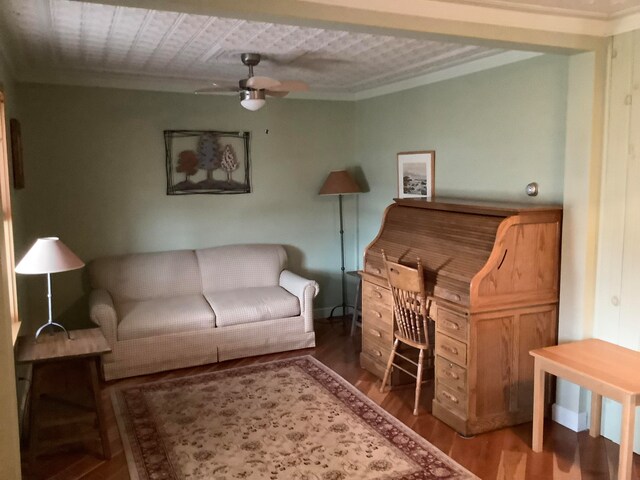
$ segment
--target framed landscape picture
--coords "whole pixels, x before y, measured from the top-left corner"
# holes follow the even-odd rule
[[[398,182],[398,198],[427,197],[434,197],[435,151],[431,150],[429,151],[401,152],[397,154]]]
[[[167,187],[167,195],[204,194],[242,194],[251,192],[249,150],[250,132],[236,132],[185,130],[168,130],[164,132],[166,155]]]

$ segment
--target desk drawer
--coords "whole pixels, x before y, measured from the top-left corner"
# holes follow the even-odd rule
[[[392,304],[392,296],[390,290],[375,284],[365,281],[363,284],[363,288],[362,293],[363,299],[366,298],[376,301],[389,306]]]
[[[440,356],[436,357],[436,379],[438,383],[442,383],[466,395],[467,393],[467,370],[460,366]]]
[[[466,394],[448,387],[441,383],[437,383],[436,388],[435,397],[439,403],[441,403],[445,408],[465,417],[467,413],[467,399]]]
[[[365,258],[365,264],[364,271],[370,274],[381,277],[386,277],[386,273],[383,261],[381,258]]]
[[[444,333],[449,336],[460,340],[466,342],[468,338],[468,320],[467,316],[445,309],[438,305],[437,307],[437,330]]]
[[[459,365],[466,366],[467,364],[467,345],[439,332],[436,336],[436,354],[445,358]]]
[[[362,352],[366,354],[377,362],[386,365],[391,351],[392,345],[391,343],[385,344],[380,341],[370,337],[364,336],[362,342]]]
[[[391,308],[391,304],[386,303],[382,300],[377,298],[372,298],[371,296],[363,295],[362,300],[363,338],[370,336],[376,337],[390,344],[393,342],[393,317]],[[374,291],[375,286],[370,286],[368,292]],[[384,294],[381,295],[384,299]]]

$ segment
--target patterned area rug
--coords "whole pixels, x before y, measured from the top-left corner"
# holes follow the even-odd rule
[[[285,360],[130,387],[114,392],[113,400],[132,480],[178,479],[203,480],[249,479],[288,480],[393,479],[470,479],[477,478],[382,409],[334,372],[308,355]]]

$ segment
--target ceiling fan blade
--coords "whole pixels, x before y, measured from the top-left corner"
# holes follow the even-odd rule
[[[265,91],[266,95],[274,97],[285,97],[287,94],[288,96],[289,91],[279,91],[267,90]]]
[[[213,94],[225,92],[235,92],[239,91],[237,87],[215,86],[216,87],[212,87],[200,89],[195,91],[194,93],[197,94]]]
[[[264,89],[272,89],[275,85],[279,85],[280,83],[279,81],[269,77],[259,76],[254,76],[247,79],[246,82],[246,86],[257,90]]]
[[[287,80],[280,82],[276,85],[269,87],[269,90],[274,91],[288,91],[286,92],[295,91],[309,91],[309,85],[305,82],[294,80]]]

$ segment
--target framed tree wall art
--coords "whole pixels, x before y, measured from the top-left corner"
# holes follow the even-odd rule
[[[433,197],[435,193],[435,151],[432,150],[428,151],[402,152],[397,154],[397,164],[398,172],[397,176],[398,190],[398,198],[427,197]]]
[[[187,130],[164,130],[166,157],[167,185],[167,195],[202,194],[238,194],[251,192],[249,148],[250,132],[226,132],[210,130],[205,131]]]

